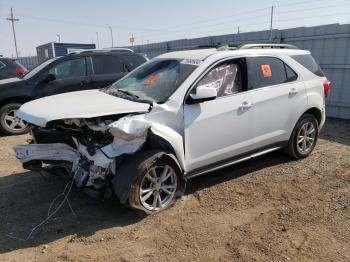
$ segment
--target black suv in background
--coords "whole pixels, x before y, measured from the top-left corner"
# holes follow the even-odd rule
[[[10,78],[17,77],[21,77],[28,73],[29,72],[24,66],[14,59],[0,57],[0,80]]]
[[[28,131],[27,124],[15,116],[16,110],[24,103],[38,98],[67,92],[91,89],[103,88],[113,83],[146,61],[145,57],[128,49],[114,49],[89,50],[74,52],[63,57],[55,58],[51,59],[36,67],[21,79],[10,78],[10,79],[0,80],[0,130],[7,135],[20,134],[24,133]]]

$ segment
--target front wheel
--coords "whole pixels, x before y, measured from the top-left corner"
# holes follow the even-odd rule
[[[183,192],[185,186],[185,182],[182,177],[181,170],[172,158],[155,154],[144,159],[138,168],[138,173],[137,175],[131,184],[128,200],[128,205],[133,208],[142,211],[147,214],[150,214],[162,211],[171,206]]]
[[[308,114],[304,114],[299,120],[294,129],[291,136],[286,149],[285,150],[287,154],[297,159],[307,157],[313,150],[316,144],[318,137],[318,123],[314,115]]]
[[[11,104],[4,105],[0,110],[0,129],[4,134],[9,135],[17,135],[27,133],[29,129],[28,124],[24,121],[19,118],[15,115],[16,111],[20,108],[21,104],[17,103],[9,103]]]

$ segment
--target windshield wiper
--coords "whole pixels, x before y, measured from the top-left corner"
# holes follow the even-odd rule
[[[139,96],[136,95],[128,91],[119,89],[115,89],[118,91],[116,92],[120,92],[129,96],[135,99],[139,99]]]

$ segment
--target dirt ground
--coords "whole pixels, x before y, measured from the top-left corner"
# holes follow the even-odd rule
[[[66,181],[60,177],[29,172],[22,169],[20,163],[15,159],[12,149],[13,144],[24,143],[28,136],[8,137],[0,136],[0,261],[200,261],[350,261],[350,121],[328,119],[314,152],[309,158],[294,162],[280,151],[194,179],[189,182],[186,196],[169,209],[153,216],[141,218],[129,210],[119,205],[114,199],[103,201],[90,198],[74,187],[69,197],[74,215],[66,204],[51,220],[36,231],[28,241],[14,240],[7,235],[24,238],[32,228],[46,217],[50,203],[64,188]]]

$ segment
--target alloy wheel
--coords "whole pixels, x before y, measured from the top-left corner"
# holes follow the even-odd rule
[[[157,211],[166,208],[172,201],[175,195],[177,187],[177,177],[175,172],[173,168],[167,164],[163,166],[159,166],[153,167],[147,171],[142,180],[140,185],[139,190],[140,201],[143,207],[151,211]]]
[[[309,152],[312,148],[314,144],[315,140],[316,133],[316,129],[313,123],[311,122],[307,122],[303,124],[298,133],[297,142],[297,147],[298,151],[302,154],[305,154]]]
[[[7,128],[14,131],[19,132],[25,130],[27,127],[27,123],[16,116],[15,115],[15,114],[17,110],[10,110],[5,114],[4,118],[4,122]]]

